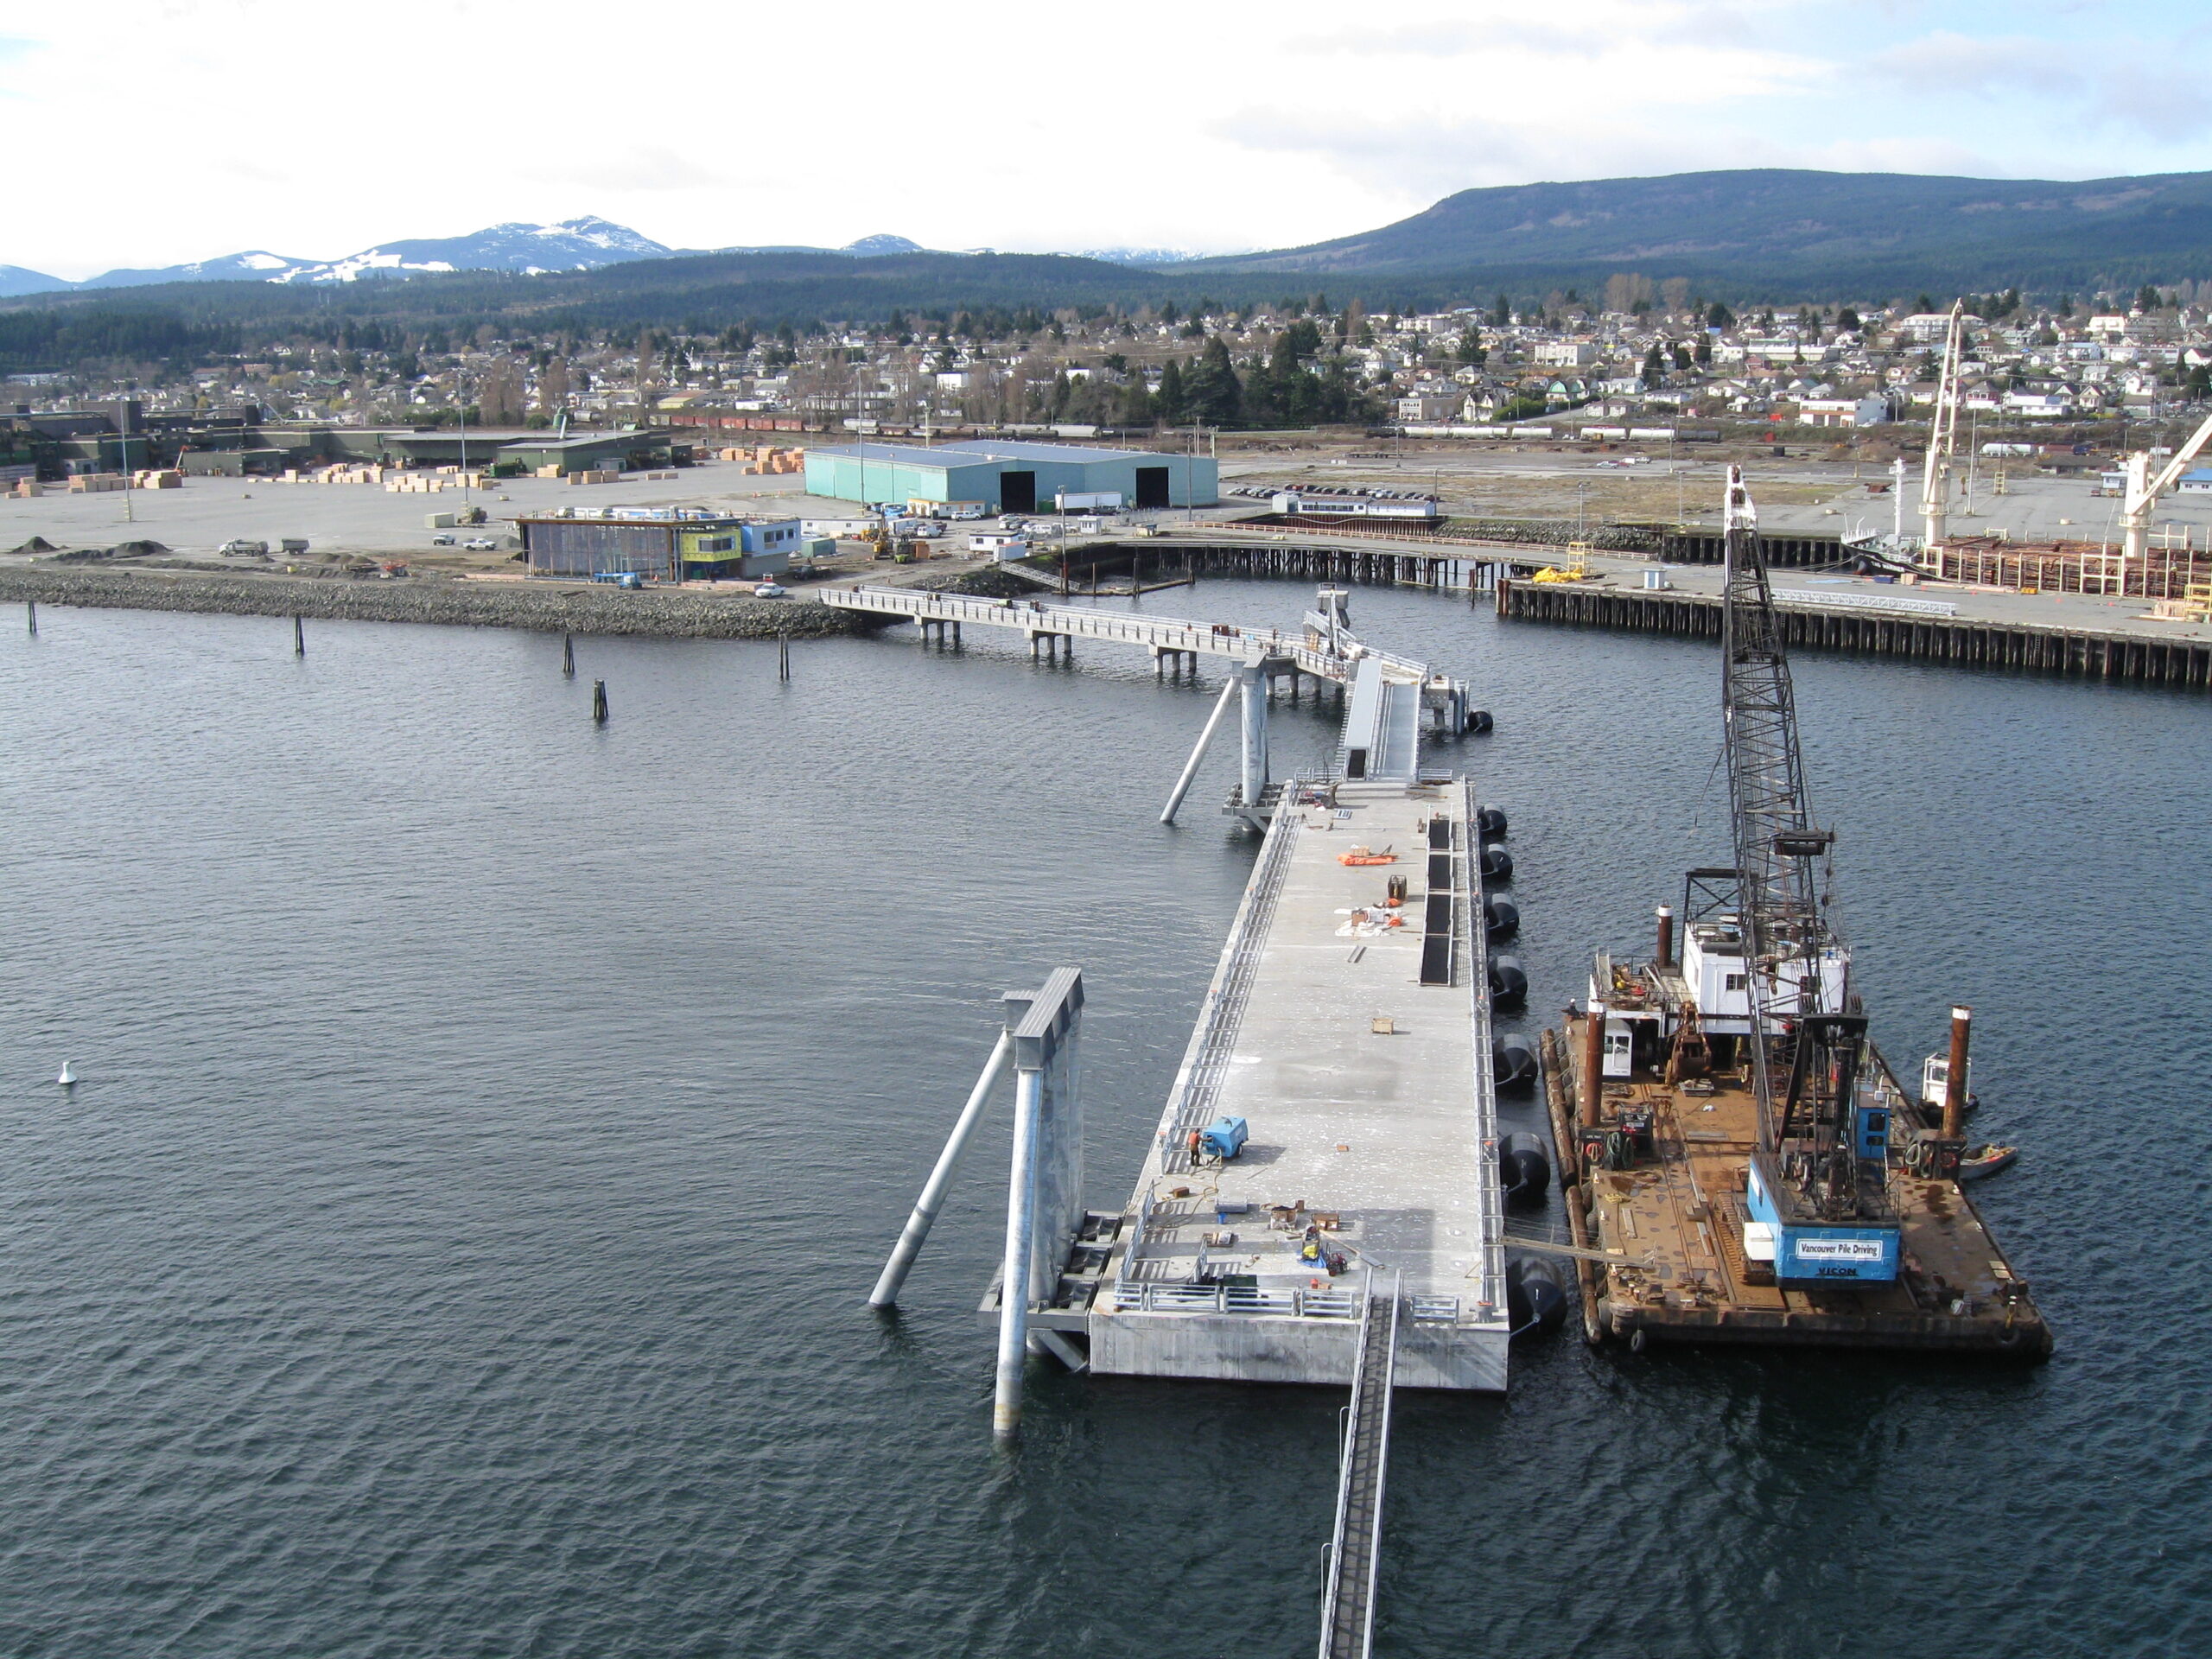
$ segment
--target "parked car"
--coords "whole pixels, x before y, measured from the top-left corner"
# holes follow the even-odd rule
[[[448,533],[439,533],[432,537],[431,543],[432,546],[449,547],[456,544],[456,537]]]
[[[788,590],[772,581],[765,581],[757,584],[753,590],[753,597],[769,599],[785,597]]]

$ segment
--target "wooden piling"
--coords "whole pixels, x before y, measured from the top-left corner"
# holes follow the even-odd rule
[[[572,634],[564,632],[563,672],[564,677],[573,678],[576,673]]]
[[[2212,642],[2148,639],[2035,625],[1965,619],[1916,620],[1786,608],[1777,612],[1784,644],[1861,655],[1899,657],[1964,667],[2009,670],[2197,690],[2212,689]],[[1717,638],[1720,629],[1721,603],[1713,596],[1533,584],[1502,577],[1497,582],[1495,610],[1500,617],[1699,638]]]
[[[303,618],[296,613],[293,617],[295,627],[295,651],[296,658],[305,658],[305,647],[303,626]]]
[[[596,723],[605,723],[608,719],[609,714],[605,680],[595,680],[594,690],[593,719]]]

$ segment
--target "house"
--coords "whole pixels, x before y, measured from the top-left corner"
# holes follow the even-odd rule
[[[1797,405],[1799,424],[1827,428],[1857,428],[1885,423],[1890,419],[1888,401],[1881,397],[1808,397],[1802,398]]]
[[[1399,397],[1395,403],[1395,410],[1400,421],[1426,423],[1450,420],[1460,410],[1465,402],[1464,397],[1440,394],[1420,393]]]

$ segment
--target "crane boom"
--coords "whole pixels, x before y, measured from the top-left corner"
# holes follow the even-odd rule
[[[1896,1224],[1886,1192],[1886,1116],[1872,1133],[1858,1084],[1866,1052],[1866,1021],[1848,987],[1848,955],[1833,929],[1813,867],[1833,847],[1833,835],[1815,826],[1808,806],[1791,680],[1750,495],[1739,467],[1730,467],[1724,516],[1723,700],[1732,820],[1750,1009],[1749,1060],[1761,1132],[1752,1171],[1755,1199],[1783,1229],[1853,1230],[1868,1234],[1853,1247],[1871,1252],[1855,1278],[1895,1276]]]
[[[1946,539],[1951,467],[1958,409],[1959,371],[1963,348],[1963,301],[1955,302],[1946,326],[1944,353],[1924,469],[1922,509],[1925,525],[1925,546],[1931,555]]]

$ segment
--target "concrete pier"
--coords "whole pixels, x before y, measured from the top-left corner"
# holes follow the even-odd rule
[[[1106,1373],[1345,1385],[1353,1376],[1368,1290],[1395,1280],[1402,1315],[1396,1334],[1396,1382],[1402,1386],[1500,1390],[1506,1385],[1508,1337],[1487,979],[1470,786],[1410,778],[1287,784],[1177,1079],[1083,1320],[1093,1370]],[[1226,1162],[1192,1148],[1192,1135],[1224,1116],[1245,1119],[1250,1141]],[[1405,883],[1399,905],[1389,905],[1393,877]]]

